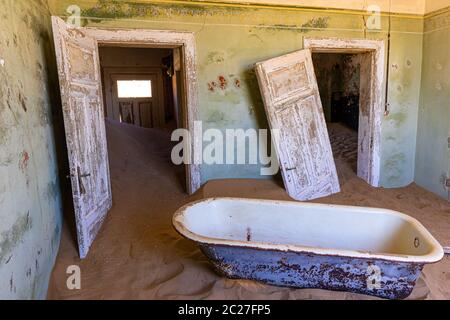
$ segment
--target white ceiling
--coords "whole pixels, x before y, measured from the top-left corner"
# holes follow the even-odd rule
[[[436,11],[450,6],[450,0],[425,0],[426,2],[426,13],[428,13]]]

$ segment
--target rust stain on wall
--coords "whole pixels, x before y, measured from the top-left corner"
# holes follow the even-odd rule
[[[220,75],[218,78],[219,84],[220,89],[224,90],[226,89],[228,85],[228,81],[227,80],[224,76]]]
[[[212,92],[214,92],[216,87],[217,87],[217,83],[214,81],[212,81],[207,84],[208,86],[208,90]]]
[[[207,83],[208,89],[208,91],[213,92],[215,92],[217,88],[218,89],[225,91],[234,87],[236,89],[240,89],[242,84],[240,78],[232,74],[228,76],[229,77],[223,75],[219,75],[216,80],[211,81]],[[230,86],[230,83],[232,83],[232,86]]]
[[[19,163],[19,167],[22,172],[26,172],[24,171],[27,169],[30,158],[30,157],[27,151],[23,151],[21,154],[21,155]]]

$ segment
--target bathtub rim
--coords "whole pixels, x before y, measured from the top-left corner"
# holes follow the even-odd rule
[[[348,258],[380,260],[409,263],[422,264],[431,264],[436,263],[442,260],[444,256],[444,252],[443,248],[440,244],[426,228],[416,219],[408,215],[394,210],[377,208],[328,204],[323,204],[291,201],[229,197],[210,197],[185,204],[175,212],[172,218],[172,225],[179,234],[188,239],[200,244],[207,245],[218,245],[222,246],[250,248],[262,250],[271,250],[275,251],[314,254],[324,256],[334,256]],[[314,207],[324,207],[343,209],[368,209],[374,213],[395,215],[413,224],[415,228],[419,231],[428,243],[432,246],[432,250],[428,254],[419,256],[400,255],[384,253],[372,253],[364,251],[312,247],[297,245],[277,244],[273,244],[251,241],[230,240],[206,237],[193,232],[186,227],[184,223],[184,215],[188,209],[199,204],[213,202],[218,200],[249,202],[262,202],[270,204],[281,204]]]

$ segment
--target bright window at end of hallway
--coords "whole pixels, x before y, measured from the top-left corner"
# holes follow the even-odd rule
[[[152,98],[152,84],[150,80],[118,80],[117,82],[118,94],[118,98]]]

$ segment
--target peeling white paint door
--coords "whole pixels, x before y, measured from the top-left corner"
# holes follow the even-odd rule
[[[271,129],[279,129],[279,135],[273,135],[273,140],[281,168],[285,186],[289,195],[296,200],[305,201],[327,196],[340,191],[339,183],[330,143],[311,56],[311,50],[303,50],[256,64],[256,72],[268,119]]]
[[[71,27],[58,17],[52,17],[53,28],[59,75],[63,113],[64,117],[69,163],[77,230],[80,258],[85,257],[103,222],[112,204],[112,198],[105,128],[103,102],[99,67],[98,48],[97,41],[85,35],[82,28]]]

